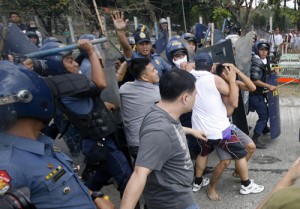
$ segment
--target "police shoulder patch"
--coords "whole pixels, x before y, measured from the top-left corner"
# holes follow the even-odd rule
[[[0,196],[5,194],[9,189],[11,185],[10,184],[11,178],[5,170],[0,170]]]

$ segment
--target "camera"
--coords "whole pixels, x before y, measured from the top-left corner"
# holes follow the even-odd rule
[[[31,204],[29,200],[30,198],[30,190],[26,187],[22,187],[17,189],[11,188],[2,196],[0,197],[0,201],[1,209],[36,209],[36,207],[32,204]]]

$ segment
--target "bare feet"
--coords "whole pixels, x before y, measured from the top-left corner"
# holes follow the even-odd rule
[[[221,199],[217,192],[213,189],[208,188],[207,190],[207,194],[210,200],[213,201],[220,201]]]

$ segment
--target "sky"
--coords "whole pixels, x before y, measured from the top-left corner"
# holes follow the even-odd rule
[[[287,2],[287,7],[294,8],[294,2],[295,1],[291,0]]]

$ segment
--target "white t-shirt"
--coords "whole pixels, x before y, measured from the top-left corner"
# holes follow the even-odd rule
[[[272,34],[269,38],[269,42],[271,43],[271,47],[270,52],[274,52],[275,51],[274,47],[276,46],[279,47],[279,45],[283,43],[283,39],[281,34],[277,34],[276,36],[276,34]]]

